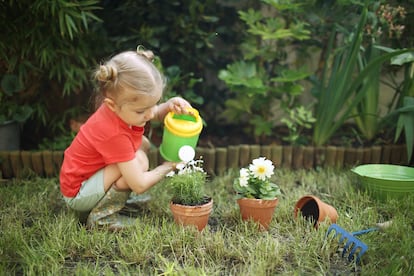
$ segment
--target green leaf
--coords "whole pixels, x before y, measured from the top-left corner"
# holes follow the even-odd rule
[[[302,80],[310,76],[311,73],[307,72],[305,68],[303,67],[297,70],[289,70],[291,69],[284,70],[280,72],[280,76],[273,78],[271,78],[271,81],[276,82],[292,82]]]
[[[20,108],[16,110],[14,114],[13,119],[18,122],[21,123],[25,122],[32,114],[33,113],[33,109],[31,107],[27,106],[20,106]]]
[[[291,10],[296,10],[303,4],[301,3],[292,3],[292,1],[288,1],[272,0],[262,0],[262,2],[266,3],[272,6],[278,10],[280,11]]]
[[[7,96],[11,96],[15,93],[20,91],[24,89],[24,87],[22,83],[18,78],[16,75],[9,74],[5,74],[7,75],[4,75],[1,81],[1,87],[4,92]]]
[[[405,134],[405,139],[407,150],[408,161],[410,161],[412,156],[414,141],[414,97],[410,97],[406,96],[403,101],[403,107],[396,111],[400,113],[397,123],[397,128],[395,134],[395,141],[397,141],[403,130]]]
[[[394,65],[400,65],[400,66],[404,64],[414,62],[414,52],[408,52],[396,56],[391,59],[391,64]]]
[[[249,62],[239,61],[241,62],[236,62],[232,64],[228,65],[226,70],[220,70],[218,77],[222,80],[228,85],[234,89],[238,87],[244,87],[246,91],[253,91],[256,93],[263,93],[266,91],[266,87],[257,72],[255,63]]]
[[[73,31],[77,32],[77,29],[73,20],[70,16],[66,14],[65,17],[66,27],[70,38],[73,39]]]

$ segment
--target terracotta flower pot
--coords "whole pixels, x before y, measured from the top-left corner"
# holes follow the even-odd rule
[[[188,226],[196,226],[199,231],[202,231],[206,226],[208,222],[209,216],[212,210],[213,201],[212,199],[207,203],[202,205],[192,206],[177,204],[170,202],[170,209],[173,215],[175,223],[179,225]]]
[[[295,206],[294,214],[295,218],[297,218],[299,211],[302,216],[315,222],[314,226],[317,228],[320,222],[322,222],[326,219],[330,219],[330,222],[335,223],[338,217],[338,213],[334,207],[322,201],[317,197],[312,195],[306,195],[298,200]]]
[[[278,197],[272,200],[268,200],[249,198],[242,198],[237,200],[241,213],[242,219],[246,221],[251,219],[257,223],[258,223],[260,227],[264,230],[268,229],[273,216],[274,210],[278,203]]]

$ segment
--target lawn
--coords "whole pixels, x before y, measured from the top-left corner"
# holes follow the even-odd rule
[[[161,183],[150,191],[153,200],[141,205],[132,215],[137,217],[136,224],[133,228],[116,233],[101,230],[89,231],[80,223],[75,214],[66,208],[60,196],[57,178],[42,178],[32,177],[0,183],[0,275],[135,275],[355,275],[414,275],[414,269],[414,194],[402,200],[377,201],[358,188],[354,176],[347,170],[322,169],[308,171],[302,170],[275,169],[275,180],[283,191],[268,232],[259,231],[253,223],[241,221],[232,186],[234,172],[228,172],[223,176],[212,178],[207,188],[214,201],[214,209],[207,228],[201,233],[191,228],[185,228],[175,225],[168,206],[169,196]],[[358,237],[370,247],[359,264],[349,262],[339,254],[342,247],[334,237],[324,238],[330,224],[324,223],[316,230],[312,227],[312,223],[302,218],[296,220],[293,216],[294,205],[299,198],[307,194],[313,194],[337,209],[339,216],[337,224],[350,232],[370,227],[376,223],[392,220],[391,226],[381,232],[373,232]]]

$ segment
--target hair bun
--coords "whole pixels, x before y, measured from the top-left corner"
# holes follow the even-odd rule
[[[115,80],[117,76],[117,72],[116,68],[110,65],[101,65],[99,68],[98,74],[97,75],[97,79],[100,81],[111,81]]]
[[[150,61],[153,62],[154,58],[154,53],[150,50],[145,50],[145,48],[141,45],[140,44],[137,48],[137,54],[144,57]]]

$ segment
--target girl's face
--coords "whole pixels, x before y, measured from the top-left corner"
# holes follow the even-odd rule
[[[110,100],[108,101],[112,101],[112,104],[108,104],[112,111],[113,111],[127,124],[131,126],[144,127],[147,122],[154,118],[156,111],[156,106],[159,101],[161,97],[161,92],[153,94],[149,95],[140,95],[139,99],[121,104],[119,104],[115,101]]]

